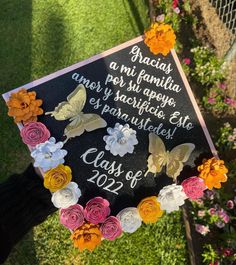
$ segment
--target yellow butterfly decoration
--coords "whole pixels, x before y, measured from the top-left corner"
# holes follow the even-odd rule
[[[151,153],[148,158],[148,169],[146,173],[145,172],[145,176],[150,172],[156,175],[158,173],[162,171],[163,166],[166,166],[166,174],[170,177],[175,181],[176,179],[179,175],[183,168],[183,163],[187,161],[195,147],[195,145],[191,143],[187,143],[181,144],[175,147],[170,151],[166,151],[165,145],[164,144],[160,137],[153,133],[149,133],[149,153]]]
[[[78,136],[82,135],[85,131],[89,132],[97,129],[106,127],[107,125],[106,121],[97,114],[92,113],[84,114],[82,111],[86,102],[87,95],[86,94],[86,90],[84,86],[80,83],[72,93],[67,96],[67,101],[60,102],[53,112],[46,112],[45,115],[50,115],[57,120],[65,120],[69,119],[70,123],[66,127],[63,135],[67,137],[64,143],[68,141],[68,139]]]

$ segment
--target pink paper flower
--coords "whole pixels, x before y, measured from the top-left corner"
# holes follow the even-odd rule
[[[107,218],[101,226],[100,229],[101,232],[103,237],[109,240],[114,240],[122,234],[122,230],[121,225],[119,219],[114,216],[111,216]]]
[[[101,197],[96,197],[87,202],[84,212],[85,216],[85,219],[93,224],[103,223],[106,219],[107,217],[110,213],[109,202]]]
[[[43,123],[39,122],[29,122],[22,128],[20,134],[24,143],[30,145],[31,147],[35,147],[38,144],[43,143],[49,139],[50,135],[50,133],[46,126]]]
[[[190,65],[191,61],[190,58],[184,58],[183,61],[186,65]]]
[[[199,233],[205,236],[206,234],[210,232],[209,228],[210,227],[199,224],[195,224],[195,230]]]
[[[228,200],[226,204],[226,205],[228,209],[233,209],[234,207],[234,202],[232,200]]]
[[[65,209],[61,209],[60,212],[60,223],[64,225],[66,227],[71,230],[73,230],[81,226],[84,222],[84,210],[82,206],[78,204],[75,204]]]
[[[203,180],[201,178],[194,176],[187,179],[182,182],[183,191],[184,191],[187,197],[193,200],[195,200],[201,197],[203,197],[203,192],[206,188],[206,187]]]

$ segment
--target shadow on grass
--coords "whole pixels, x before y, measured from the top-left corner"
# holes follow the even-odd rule
[[[30,231],[14,248],[14,249],[10,255],[7,260],[4,264],[7,265],[18,265],[16,264],[22,265],[20,264],[29,265],[38,265],[39,263],[38,259],[37,258],[35,249],[34,244],[34,238],[33,231]]]
[[[31,0],[22,0],[18,4],[14,1],[3,0],[0,7],[0,32],[1,36],[0,49],[0,94],[10,90],[20,85],[31,81],[32,61],[31,63],[32,53],[32,4]],[[29,162],[29,153],[26,147],[22,144],[17,127],[13,124],[12,119],[7,116],[7,109],[5,103],[1,97],[0,104],[1,127],[0,134],[0,141],[1,150],[0,165],[0,181],[12,174],[18,172],[23,171]],[[43,25],[45,28],[43,32],[46,35],[41,37],[44,47],[42,54],[45,66],[49,72],[54,71],[59,65],[60,59],[64,58],[62,56],[65,39],[65,34],[62,7],[53,5],[53,9],[48,8]],[[36,265],[40,263],[37,257],[34,242],[34,236],[32,229],[14,248],[4,265],[15,265],[19,264],[30,265]]]
[[[46,62],[47,66],[46,64],[47,72],[49,73],[53,72],[60,67],[60,63],[64,56],[63,55],[64,48],[66,40],[65,31],[65,27],[64,14],[62,11],[62,7],[59,5],[55,3],[54,8],[48,12],[47,16],[45,19],[45,35],[43,36],[44,40],[44,44],[46,51],[44,54],[45,57],[43,61]]]
[[[32,64],[31,59],[32,29],[32,5],[31,0],[12,1],[6,0],[2,0],[0,4],[0,83],[0,95],[5,92],[20,85],[30,81]],[[7,107],[2,97],[0,96],[0,144],[1,148],[0,163],[0,181],[8,177],[10,174],[22,171],[27,165],[29,160],[25,159],[27,148],[22,143],[20,139],[18,129],[14,124],[13,119],[7,116]]]
[[[127,0],[129,1],[123,0],[123,4],[125,7],[127,15],[129,19],[131,25],[133,29],[134,32],[135,30],[135,26],[136,24],[138,28],[138,32],[144,32],[145,26],[143,23],[142,19],[140,15],[140,13],[137,7],[137,1],[133,0]],[[144,0],[146,7],[147,5],[147,11],[149,6],[148,4],[148,0]],[[129,15],[132,14],[135,21],[133,21],[131,16]]]

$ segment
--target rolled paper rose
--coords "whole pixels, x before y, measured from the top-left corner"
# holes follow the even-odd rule
[[[223,160],[220,160],[213,157],[213,158],[207,160],[203,160],[203,164],[199,166],[198,165],[199,177],[203,179],[205,184],[210,190],[214,188],[221,188],[221,182],[225,182],[227,181],[227,177],[226,174],[228,173],[228,169],[225,167],[224,162]]]
[[[120,221],[122,229],[124,232],[131,233],[135,232],[141,225],[142,223],[141,218],[139,214],[138,209],[134,207],[129,207],[124,209],[117,214],[117,217]]]
[[[84,251],[82,250],[87,249],[90,251],[93,251],[97,246],[101,244],[101,242],[102,236],[99,227],[99,225],[92,224],[90,223],[84,223],[84,224],[76,229],[71,236],[71,240],[72,239],[74,243],[74,247],[79,248],[80,251]]]
[[[183,187],[180,185],[173,184],[163,187],[160,191],[157,200],[160,204],[160,206],[162,210],[166,210],[167,213],[169,213],[173,211],[179,210],[179,206],[183,205],[187,197],[183,191]]]
[[[155,223],[163,214],[163,212],[160,207],[160,203],[157,201],[157,197],[156,196],[152,196],[144,199],[138,204],[137,208],[139,212],[139,214],[143,222],[147,224],[148,223]]]
[[[122,234],[122,230],[121,225],[119,219],[114,216],[111,216],[107,218],[101,226],[100,229],[101,232],[103,237],[106,239],[110,240],[114,240]]]
[[[62,164],[60,164],[55,168],[48,170],[44,175],[44,187],[48,189],[52,192],[56,192],[56,191],[65,187],[72,179],[72,172],[70,167]]]
[[[89,222],[93,224],[103,223],[106,219],[110,212],[109,202],[101,197],[96,197],[87,202],[87,203],[84,210],[85,219]]]
[[[43,114],[43,110],[39,107],[42,105],[42,100],[38,99],[36,99],[36,93],[35,91],[27,92],[25,88],[24,90],[23,88],[18,91],[14,93],[11,94],[8,102],[7,103],[8,109],[9,107],[8,115],[15,118],[14,119],[15,123],[23,122],[23,124],[27,124],[29,122],[33,121],[37,121],[37,116]]]
[[[84,221],[84,210],[82,206],[78,204],[75,204],[65,209],[61,209],[60,212],[60,223],[66,227],[71,230],[75,230],[77,228],[83,225]]]
[[[78,187],[77,183],[73,182],[70,182],[66,187],[60,190],[59,190],[52,194],[52,199],[51,197],[52,202],[56,208],[67,208],[72,205],[75,205],[78,201],[78,200],[81,195],[81,191]]]
[[[21,129],[20,134],[24,143],[31,146],[31,147],[35,147],[36,145],[44,142],[48,140],[50,136],[50,133],[46,126],[43,123],[39,122],[29,122]]]
[[[176,38],[175,34],[171,26],[167,24],[161,23],[156,23],[158,22],[154,23],[153,23],[147,31],[145,31],[144,38],[144,42],[149,48],[152,53],[156,55],[160,53],[161,54],[165,56],[169,53],[172,48],[174,47]]]
[[[199,199],[199,198],[203,197],[204,193],[204,189],[205,191],[207,188],[204,183],[204,182],[201,178],[194,176],[184,180],[181,184],[185,193],[187,197],[193,200]]]

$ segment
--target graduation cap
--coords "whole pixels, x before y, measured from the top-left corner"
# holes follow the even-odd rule
[[[119,211],[127,207],[137,206],[140,200],[148,196],[156,195],[165,186],[175,182],[180,183],[183,179],[196,175],[196,165],[201,164],[201,159],[209,157],[216,152],[204,121],[183,71],[177,55],[173,49],[167,56],[153,54],[145,44],[141,36],[107,51],[20,87],[37,93],[37,98],[43,101],[42,107],[44,112],[52,115],[40,115],[37,120],[43,123],[57,141],[65,142],[63,149],[67,150],[64,163],[72,169],[73,181],[77,183],[82,193],[78,203],[84,205],[92,198],[99,196],[107,199],[110,203],[112,215],[116,215]],[[6,102],[13,90],[3,95]],[[158,161],[154,161],[157,154],[161,156]]]

